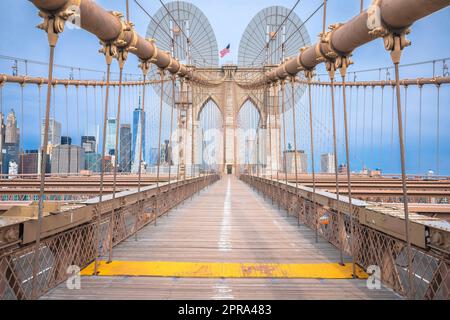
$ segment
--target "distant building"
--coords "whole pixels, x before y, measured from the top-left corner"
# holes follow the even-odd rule
[[[329,154],[325,154],[321,155],[321,172],[324,173],[335,173],[335,163],[334,154],[327,153]]]
[[[119,160],[120,164],[119,166],[121,172],[131,172],[132,152],[131,148],[132,140],[131,126],[128,124],[122,124],[120,130],[120,147]]]
[[[382,170],[377,168],[378,169],[372,170],[371,170],[369,175],[372,177],[380,177],[382,174]]]
[[[347,174],[347,171],[348,169],[346,164],[341,164],[340,166],[339,164],[338,173],[341,174]]]
[[[72,138],[67,136],[62,136],[61,139],[61,143],[59,144],[64,145],[71,145],[72,143]]]
[[[48,146],[46,152],[46,153],[51,155],[53,147],[61,144],[61,123],[53,119],[49,119],[48,138]],[[42,147],[44,142],[45,124],[45,119],[42,120],[41,139],[41,145]]]
[[[81,145],[84,150],[85,154],[92,153],[97,153],[97,146],[96,137],[94,136],[82,136],[81,139]]]
[[[158,161],[158,148],[151,148],[150,150],[149,163],[147,163],[151,166],[157,165]]]
[[[24,153],[19,154],[19,161],[18,168],[19,174],[37,174],[39,171],[39,154],[38,150],[28,150]]]
[[[115,119],[108,119],[107,121],[106,140],[106,156],[111,154],[111,150],[115,150],[115,145],[117,126],[117,120]],[[114,153],[116,152],[112,153],[112,154],[116,154]]]
[[[104,156],[104,160],[105,164],[104,172],[108,172],[108,173],[113,171],[113,164],[114,158],[111,156]]]
[[[79,146],[65,145],[60,145],[53,148],[52,155],[51,169],[51,173],[62,174],[73,174],[78,173],[85,168],[84,150]]]
[[[138,164],[139,160],[140,145],[142,145],[142,160],[144,160],[146,153],[146,139],[145,135],[146,125],[146,116],[145,118],[146,113],[142,109],[140,99],[139,101],[139,107],[134,110],[133,115],[133,121],[132,144],[132,162]],[[143,127],[142,124],[142,119],[143,121]],[[142,135],[142,140],[141,138]]]
[[[2,173],[8,174],[10,170],[10,162],[14,162],[16,166],[19,161],[20,130],[17,126],[17,120],[13,109],[8,114],[4,128],[3,140],[2,145]]]
[[[101,172],[101,164],[102,159],[101,155],[100,155],[96,153],[88,152],[89,153],[85,153],[85,170],[87,170],[91,171],[95,173]]]
[[[5,139],[4,143],[7,144],[19,144],[19,130],[17,124],[17,120],[13,109],[11,109],[6,119],[5,130]]]
[[[295,160],[297,157],[297,173],[307,173],[308,170],[307,157],[306,153],[302,150],[286,150],[288,151],[284,151],[285,162],[283,158],[283,166],[285,170],[285,172],[290,173],[295,173]]]

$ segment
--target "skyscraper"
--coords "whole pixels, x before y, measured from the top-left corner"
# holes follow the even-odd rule
[[[335,173],[335,163],[334,154],[327,153],[329,154],[322,154],[321,157],[321,172],[324,173]]]
[[[283,152],[286,159],[286,166],[285,170],[287,170],[287,173],[294,173],[296,172],[295,161],[297,157],[297,173],[307,173],[307,157],[306,153],[302,150],[287,150]],[[283,167],[284,165],[284,160],[283,162]]]
[[[148,164],[152,166],[157,165],[158,161],[158,148],[150,148],[150,153],[149,160]]]
[[[18,163],[19,150],[20,138],[20,132],[17,126],[17,120],[15,115],[14,110],[11,109],[7,116],[4,130],[3,155],[2,163],[3,167],[1,172],[7,174],[9,170],[9,163],[12,162]]]
[[[120,165],[119,167],[121,172],[131,172],[131,165],[132,157],[131,150],[131,142],[132,138],[131,129],[131,125],[127,124],[123,124],[120,128],[120,148],[119,161]]]
[[[18,144],[19,140],[19,131],[17,125],[17,120],[13,109],[12,108],[6,119],[5,132],[5,144]]]
[[[81,139],[81,145],[85,152],[86,153],[97,153],[97,149],[96,138],[95,136],[82,136]]]
[[[80,171],[85,169],[84,151],[81,147],[72,145],[60,145],[53,148],[52,153],[51,173],[59,173],[63,174],[74,173],[79,173]]]
[[[64,145],[71,145],[72,143],[72,138],[67,136],[62,136],[61,139],[61,143],[59,144]]]
[[[48,154],[52,154],[52,150],[54,146],[60,145],[61,141],[61,123],[57,121],[54,119],[49,119],[48,138],[48,146],[46,152]],[[45,119],[42,120],[41,133],[41,145],[42,147],[44,142],[45,124]]]
[[[19,156],[19,163],[18,168],[19,174],[37,174],[39,170],[39,151],[37,150],[28,150],[24,152],[26,153],[21,153]]]
[[[115,155],[115,145],[117,126],[117,120],[112,118],[107,120],[106,142],[106,150],[105,155],[111,155],[111,151],[114,151],[113,155],[114,153]]]
[[[145,145],[146,141],[145,133],[146,125],[146,113],[142,111],[140,99],[139,100],[139,107],[134,110],[133,115],[133,121],[132,152],[132,156],[133,164],[137,164],[139,161],[140,144],[142,144],[142,158],[143,162],[146,154],[146,149]],[[142,116],[143,118],[143,128],[141,128],[142,124]],[[143,132],[142,137],[142,142],[141,139],[141,132]]]
[[[85,153],[85,169],[96,173],[101,171],[102,158],[100,154],[94,153],[90,152],[92,153]]]

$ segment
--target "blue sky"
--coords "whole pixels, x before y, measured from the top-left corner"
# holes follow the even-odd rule
[[[40,61],[48,61],[48,48],[45,33],[34,27],[41,22],[37,10],[28,0],[1,0],[0,5],[0,20],[4,27],[0,29],[0,55],[9,56]],[[280,5],[291,8],[296,0],[285,1],[257,0],[248,1],[236,0],[221,1],[211,0],[192,0],[191,2],[202,10],[208,18],[216,35],[219,50],[230,43],[232,53],[220,62],[224,63],[237,62],[237,56],[240,39],[247,25],[258,12],[267,6]],[[409,38],[414,45],[406,49],[401,63],[409,63],[450,57],[450,43],[448,33],[450,29],[450,9],[447,8],[414,24]],[[56,51],[55,63],[99,70],[104,70],[104,57],[98,53],[99,45],[96,37],[82,30],[67,30],[60,37]],[[382,67],[392,65],[389,56],[383,47],[382,40],[376,40],[355,51],[353,58],[355,62],[350,71]],[[37,107],[38,101],[36,87],[28,87],[24,87],[24,148],[36,148],[38,143]],[[450,122],[448,110],[450,99],[448,86],[442,86],[441,91],[441,113],[443,118],[440,124],[442,130],[441,137],[442,144],[441,153],[442,173],[450,174],[450,151],[445,142],[449,135]],[[359,12],[359,0],[328,0],[327,24],[347,21]],[[425,110],[429,110],[424,140],[434,145],[433,133],[436,126],[432,113],[435,107],[435,95],[430,88],[426,90],[431,91],[424,98]],[[6,111],[13,107],[20,115],[20,86],[8,85],[3,90],[2,109]],[[136,5],[133,0],[130,0],[131,20],[136,24],[136,29],[141,35],[145,35],[149,20]],[[294,12],[304,21],[317,7],[322,0],[302,0]],[[318,12],[306,25],[313,42],[322,29],[322,13]],[[402,78],[431,75],[431,65],[418,67],[402,68]],[[411,87],[409,99],[411,121],[417,121],[418,91]],[[108,9],[125,12],[125,1],[97,0],[99,4]],[[152,15],[161,7],[158,0],[139,0]],[[131,55],[125,67],[125,72],[138,74],[137,59]],[[46,74],[46,67],[29,64],[28,69],[29,74],[42,76]],[[12,62],[0,58],[0,73],[11,73]],[[82,71],[81,78],[97,79],[102,77],[101,73]],[[358,79],[378,79],[378,72],[358,74]],[[67,78],[71,70],[55,68],[55,76]],[[56,105],[64,104],[64,89],[57,89]],[[137,103],[138,92],[125,92],[134,107]],[[71,113],[76,97],[76,93],[72,89],[69,93]],[[417,141],[414,124],[410,124],[410,141]],[[89,91],[88,105],[99,104],[99,96],[95,102],[92,97],[94,91]],[[70,118],[69,134],[75,135],[75,119]],[[85,108],[84,97],[84,88],[80,88],[80,106]],[[433,150],[423,149],[424,157],[432,158]],[[59,108],[61,122],[67,122],[63,112]],[[19,73],[25,73],[24,64],[19,64]],[[157,98],[150,98],[148,103],[157,105]],[[386,168],[391,164],[386,158],[382,163]],[[417,146],[412,142],[409,150],[415,150]],[[78,78],[78,71],[74,70],[74,77]],[[414,163],[410,163],[411,171],[414,171]],[[437,71],[442,71],[442,66],[436,66]],[[155,123],[149,125],[149,130],[155,127]],[[433,160],[429,160],[429,167],[432,168]],[[80,110],[83,118],[87,113]],[[150,108],[150,117],[155,110]],[[323,72],[323,68],[319,67],[319,73]],[[100,110],[95,116],[100,118]],[[411,154],[411,158],[415,158],[415,154]],[[112,68],[117,72],[117,66]],[[92,124],[94,119],[88,119]],[[365,149],[362,145],[360,152]]]

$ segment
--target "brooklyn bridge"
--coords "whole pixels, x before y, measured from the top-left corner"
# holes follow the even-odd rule
[[[222,4],[135,0],[108,1],[80,0],[29,0],[0,5],[3,41],[0,57],[0,300],[59,299],[220,299],[383,299],[448,300],[450,296],[450,120],[447,108],[450,104],[448,57],[449,0],[291,1],[266,6],[230,1],[228,12],[221,12]],[[234,43],[235,25],[246,14],[249,18],[238,45]],[[227,32],[215,33],[219,21]]]

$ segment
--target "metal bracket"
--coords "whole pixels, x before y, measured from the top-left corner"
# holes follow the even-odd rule
[[[68,19],[72,16],[76,14],[75,7],[79,8],[80,0],[69,0],[63,7],[56,12],[51,12],[40,10],[39,15],[44,21],[36,27],[43,30],[48,34],[48,41],[50,46],[55,47],[58,39],[58,34],[64,31],[65,24]]]
[[[406,39],[406,35],[410,33],[410,29],[406,29],[406,30],[399,34],[392,32],[391,32],[384,36],[384,42],[385,48],[387,51],[391,51],[391,58],[394,64],[396,64],[400,63],[400,61],[403,49],[408,46],[412,44],[410,40]]]

